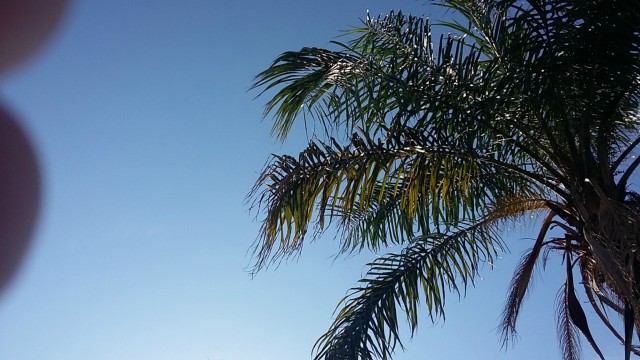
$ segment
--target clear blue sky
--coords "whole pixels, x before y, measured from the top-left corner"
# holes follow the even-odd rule
[[[299,135],[283,145],[269,138],[269,121],[261,121],[263,99],[253,100],[257,92],[247,92],[253,77],[281,52],[307,46],[322,46],[367,13],[379,14],[395,8],[418,14],[443,16],[420,1],[351,0],[307,1],[89,0],[73,2],[54,38],[40,54],[19,71],[0,80],[0,101],[26,125],[37,148],[44,174],[44,201],[31,252],[9,292],[0,300],[0,360],[108,360],[119,359],[164,360],[268,360],[309,359],[313,343],[329,326],[335,305],[366,270],[363,264],[374,256],[370,254],[332,261],[336,243],[330,236],[307,247],[301,258],[251,278],[245,269],[251,260],[247,252],[260,226],[243,201],[270,152],[296,154],[306,139]],[[554,320],[554,299],[562,281],[556,275],[560,259],[551,257],[547,272],[538,278],[520,321],[521,340],[505,353],[495,331],[515,261],[533,233],[534,225],[523,224],[507,236],[512,252],[496,263],[493,272],[488,265],[477,288],[471,289],[466,299],[449,298],[446,321],[432,325],[426,316],[413,340],[406,340],[407,353],[398,353],[396,359],[559,359]],[[610,335],[596,330],[598,341],[611,358],[620,358],[621,350]],[[595,358],[583,341],[585,359]]]

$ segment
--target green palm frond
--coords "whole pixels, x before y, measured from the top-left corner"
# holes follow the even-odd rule
[[[298,158],[274,155],[272,162],[265,167],[252,193],[255,207],[265,207],[267,215],[261,230],[261,237],[257,247],[257,269],[266,265],[269,258],[287,257],[300,251],[310,224],[316,224],[316,236],[323,232],[334,218],[340,218],[338,225],[345,233],[343,251],[347,251],[357,239],[360,247],[378,248],[380,244],[405,242],[417,235],[444,231],[462,221],[475,219],[478,215],[486,212],[485,207],[503,198],[532,195],[538,191],[537,185],[526,179],[522,169],[481,153],[483,149],[463,150],[421,146],[409,136],[395,140],[390,135],[385,142],[372,140],[363,132],[353,134],[350,145],[343,147],[333,140],[328,144],[318,140],[311,142]],[[428,145],[428,139],[420,142]]]
[[[263,87],[261,94],[272,89],[282,87],[266,105],[264,111],[265,117],[273,111],[275,120],[271,134],[282,140],[286,138],[297,116],[301,113],[309,113],[316,120],[320,121],[326,126],[340,126],[340,118],[331,119],[331,113],[336,113],[335,106],[342,106],[344,97],[353,91],[342,92],[350,86],[357,86],[357,81],[361,79],[366,85],[370,71],[364,59],[359,58],[357,54],[341,51],[334,51],[316,48],[304,48],[296,52],[286,52],[279,56],[269,68],[257,75],[253,88]],[[350,111],[352,104],[345,104],[346,111]]]
[[[433,119],[443,123],[448,119],[468,113],[469,109],[454,110],[452,106],[459,103],[458,98],[465,97],[470,98],[480,91],[476,83],[481,80],[482,74],[479,51],[458,38],[452,36],[442,39],[439,48],[434,51],[430,25],[422,18],[392,13],[384,17],[368,18],[364,27],[355,29],[351,33],[362,35],[348,44],[333,42],[340,49],[336,51],[313,48],[304,48],[297,52],[287,52],[278,57],[271,66],[256,77],[253,87],[263,87],[263,92],[273,89],[280,88],[265,107],[265,116],[274,111],[274,133],[280,138],[286,137],[296,116],[302,113],[309,113],[326,126],[345,126],[349,133],[355,125],[375,134],[378,126],[398,124],[403,126],[424,123]]]
[[[426,304],[426,309],[431,319],[444,318],[444,305],[447,293],[452,291],[460,296],[474,280],[480,268],[487,262],[492,261],[496,253],[503,250],[503,244],[495,228],[495,221],[483,221],[447,234],[434,233],[417,238],[400,254],[385,255],[371,263],[366,277],[360,281],[362,286],[352,289],[351,293],[341,301],[342,307],[329,331],[319,339],[315,346],[317,359],[386,359],[392,355],[397,344],[401,345],[399,331],[398,309],[402,309],[412,332],[416,329],[418,322],[418,309],[421,302]]]

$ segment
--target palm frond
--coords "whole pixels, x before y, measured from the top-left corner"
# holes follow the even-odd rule
[[[373,140],[365,132],[353,133],[350,145],[342,146],[333,140],[330,144],[314,140],[297,158],[274,155],[272,162],[265,167],[251,194],[255,207],[266,209],[266,215],[256,247],[256,270],[266,265],[269,259],[278,259],[300,252],[310,224],[315,224],[317,237],[335,217],[342,220],[336,224],[346,232],[343,251],[353,247],[354,239],[362,247],[367,246],[374,249],[388,241],[395,243],[406,242],[416,235],[445,231],[463,221],[472,220],[487,212],[486,206],[516,195],[524,197],[540,193],[537,185],[528,181],[519,167],[476,152],[483,149],[465,150],[423,146],[409,136],[398,139],[389,136],[385,142]]]
[[[572,321],[569,307],[568,298],[569,289],[566,282],[558,293],[556,314],[557,320],[557,329],[559,341],[559,345],[561,350],[563,360],[580,360],[581,349],[580,344],[579,334]]]
[[[253,87],[263,87],[262,92],[279,89],[265,107],[265,115],[274,112],[274,133],[280,138],[286,137],[296,117],[302,112],[317,114],[317,121],[336,126],[346,125],[347,133],[356,125],[375,134],[377,126],[385,124],[390,126],[394,123],[405,125],[427,120],[433,125],[431,118],[444,123],[448,118],[468,113],[470,109],[461,107],[454,108],[460,97],[472,98],[474,93],[479,93],[477,82],[482,80],[483,73],[478,58],[480,53],[460,38],[450,37],[441,39],[438,48],[434,50],[431,28],[426,19],[393,12],[383,17],[374,18],[368,17],[362,28],[355,29],[350,33],[360,35],[347,44],[336,42],[337,51],[314,48],[304,48],[297,52],[287,52],[279,56],[270,67],[256,76]]]
[[[414,240],[401,254],[390,254],[380,258],[369,265],[370,269],[365,278],[361,280],[362,286],[352,289],[351,293],[344,298],[339,306],[343,306],[328,332],[319,339],[315,346],[316,354],[315,359],[385,359],[391,356],[397,344],[401,345],[399,331],[398,308],[402,309],[412,331],[416,329],[418,322],[418,308],[423,296],[430,319],[444,318],[444,305],[447,293],[451,291],[460,295],[472,284],[478,271],[486,261],[491,261],[496,252],[502,250],[503,244],[495,230],[495,221],[482,221],[449,234],[431,234],[422,236]]]
[[[509,294],[502,315],[500,326],[503,346],[507,346],[510,341],[513,341],[517,333],[516,328],[516,324],[521,306],[529,289],[532,276],[538,259],[544,245],[544,241],[548,231],[556,214],[551,211],[543,221],[541,229],[535,242],[531,249],[523,256],[517,267],[509,287]]]
[[[572,323],[576,328],[580,330],[594,350],[597,353],[601,360],[604,360],[604,356],[597,345],[591,333],[585,313],[575,293],[571,257],[568,251],[565,258],[566,273],[567,279],[565,285],[565,292],[564,301]]]

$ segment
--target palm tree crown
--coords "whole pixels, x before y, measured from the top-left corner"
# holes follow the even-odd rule
[[[307,48],[282,54],[256,78],[254,86],[275,93],[265,108],[265,115],[274,114],[274,136],[285,140],[294,122],[302,115],[323,126],[298,157],[274,154],[259,177],[250,195],[253,206],[266,213],[255,249],[255,271],[277,260],[300,253],[306,238],[319,236],[332,224],[339,228],[342,252],[383,249],[394,244],[405,247],[400,253],[384,255],[370,264],[368,273],[343,301],[334,323],[315,345],[316,359],[388,359],[400,342],[398,309],[403,312],[412,330],[417,327],[419,304],[424,304],[431,320],[443,316],[446,293],[462,294],[475,279],[481,266],[505,248],[500,229],[523,216],[539,216],[542,220],[536,240],[515,271],[501,321],[503,343],[513,340],[518,315],[536,264],[550,251],[562,254],[566,267],[566,281],[558,300],[558,329],[563,359],[579,359],[577,334],[581,333],[602,358],[575,290],[577,284],[599,318],[623,344],[626,358],[639,350],[632,345],[633,332],[640,334],[640,197],[629,184],[640,160],[633,155],[638,144],[640,88],[640,3],[636,0],[586,1],[534,0],[448,0],[442,4],[460,13],[468,24],[452,22],[441,24],[458,33],[434,39],[428,19],[393,12],[381,17],[366,17],[362,27],[351,30],[349,42],[334,42],[336,49]],[[620,313],[625,321],[622,330],[613,327],[606,312]]]

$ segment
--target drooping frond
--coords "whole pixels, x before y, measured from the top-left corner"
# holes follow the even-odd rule
[[[567,279],[565,285],[565,293],[564,300],[566,303],[565,307],[566,307],[570,317],[573,326],[580,330],[594,350],[597,353],[601,360],[604,360],[604,356],[597,345],[591,333],[585,313],[575,293],[572,265],[570,253],[566,252],[565,263],[566,273]]]
[[[537,238],[533,246],[522,258],[515,271],[509,287],[509,294],[502,314],[502,318],[500,326],[503,346],[508,345],[509,341],[514,339],[516,332],[516,324],[521,306],[529,289],[531,280],[535,267],[544,245],[544,241],[553,219],[556,214],[551,211],[544,220]]]
[[[430,234],[417,238],[400,254],[392,254],[381,257],[369,265],[370,269],[365,278],[360,281],[362,285],[354,289],[341,303],[342,307],[329,331],[319,339],[315,346],[316,354],[315,359],[331,360],[344,359],[386,359],[391,356],[397,344],[400,344],[398,309],[402,309],[412,331],[416,329],[418,322],[418,309],[421,302],[425,304],[429,316],[433,319],[444,317],[444,304],[447,293],[452,291],[460,296],[472,284],[477,273],[484,263],[492,260],[496,252],[502,250],[502,243],[495,230],[493,222],[481,222],[447,234]]]
[[[268,69],[257,75],[253,87],[263,87],[261,94],[269,90],[280,88],[278,92],[267,102],[264,112],[265,117],[273,111],[275,120],[271,133],[281,140],[286,138],[294,122],[299,114],[309,112],[326,126],[339,125],[339,118],[332,119],[330,113],[340,112],[334,108],[345,106],[347,110],[355,104],[344,105],[339,101],[340,97],[348,95],[342,92],[349,86],[357,86],[359,79],[368,84],[367,76],[371,72],[364,60],[352,52],[334,51],[317,48],[304,48],[296,52],[286,52],[279,56]]]
[[[365,132],[353,133],[350,145],[343,147],[333,140],[329,144],[319,141],[312,142],[297,158],[274,155],[273,160],[263,171],[252,193],[256,206],[265,208],[267,216],[261,230],[261,237],[256,245],[257,268],[264,266],[271,257],[276,259],[297,253],[301,248],[310,224],[315,224],[316,235],[321,233],[334,218],[341,219],[335,224],[345,232],[343,251],[355,248],[352,244],[357,241],[360,247],[376,248],[388,241],[395,243],[405,242],[417,235],[444,231],[462,221],[473,220],[493,206],[503,211],[507,210],[506,205],[497,206],[503,198],[530,196],[539,192],[537,185],[526,178],[526,171],[492,155],[485,155],[482,148],[460,149],[432,145],[423,137],[413,137],[408,134],[396,139],[390,132],[384,142],[371,139]],[[517,206],[529,206],[536,200],[522,201]]]
[[[580,360],[581,349],[580,344],[579,334],[572,321],[570,313],[568,298],[568,285],[566,282],[558,293],[556,314],[557,320],[557,329],[560,349],[561,351],[563,360]]]

